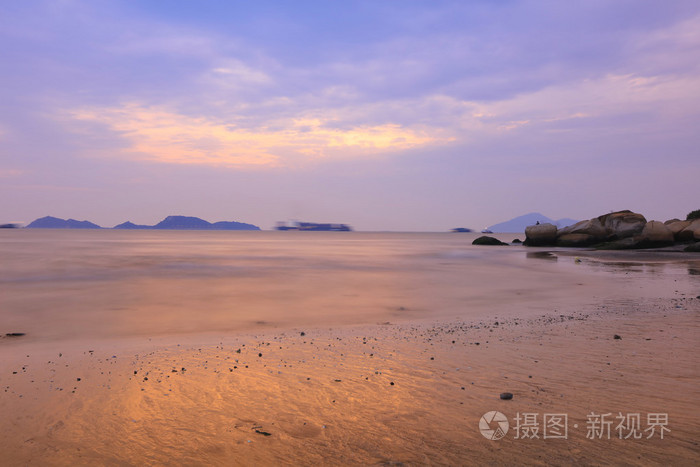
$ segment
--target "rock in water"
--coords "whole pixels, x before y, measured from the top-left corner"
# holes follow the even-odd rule
[[[530,246],[541,246],[554,245],[557,237],[557,229],[555,225],[548,223],[530,226],[525,229],[526,239],[524,244]]]
[[[493,237],[487,236],[481,236],[476,239],[471,243],[474,245],[509,245]]]

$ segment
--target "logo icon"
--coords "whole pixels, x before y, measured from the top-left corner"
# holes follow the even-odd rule
[[[482,416],[479,422],[479,428],[482,435],[489,440],[498,440],[502,438],[507,434],[509,427],[509,423],[507,417],[503,414],[497,411],[490,411]]]

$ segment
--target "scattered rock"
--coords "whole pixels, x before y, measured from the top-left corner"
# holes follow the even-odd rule
[[[491,246],[492,245],[494,246],[509,245],[493,237],[487,236],[481,236],[476,239],[471,243],[474,245],[487,245]]]
[[[520,244],[523,242],[519,239],[517,238],[515,239],[510,243],[518,244]]]
[[[271,436],[271,433],[256,429],[255,432],[264,436]]]
[[[615,340],[620,340],[622,339],[620,335],[615,334],[614,337]]]
[[[509,400],[513,399],[513,394],[508,392],[505,392],[500,394],[500,399],[505,400]]]
[[[6,333],[6,336],[9,337],[19,337],[27,335],[25,334],[27,333],[17,332],[12,332],[10,333]]]

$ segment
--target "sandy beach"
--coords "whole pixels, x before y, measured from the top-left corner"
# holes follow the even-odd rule
[[[362,323],[349,323],[320,314],[304,316],[302,326],[265,319],[240,331],[182,333],[38,340],[30,334],[0,338],[0,413],[0,449],[3,465],[563,465],[697,465],[700,460],[698,409],[700,313],[699,261],[692,256],[612,259],[590,253],[575,257],[565,251],[522,250],[530,256],[534,278],[514,282],[515,274],[503,276],[515,298],[495,297],[487,307],[475,303],[465,315],[418,313],[405,300],[400,307],[362,315]],[[543,296],[535,285],[540,267],[557,267],[561,287],[570,293]],[[479,425],[482,418],[494,410],[504,415],[509,425],[501,440]],[[442,291],[454,286],[444,280],[433,288]],[[501,393],[512,393],[512,400],[501,400]]]

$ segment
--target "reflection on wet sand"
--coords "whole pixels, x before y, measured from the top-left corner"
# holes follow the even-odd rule
[[[526,253],[526,257],[530,259],[541,259],[554,261],[558,261],[558,257],[553,253],[549,251],[532,251]]]

